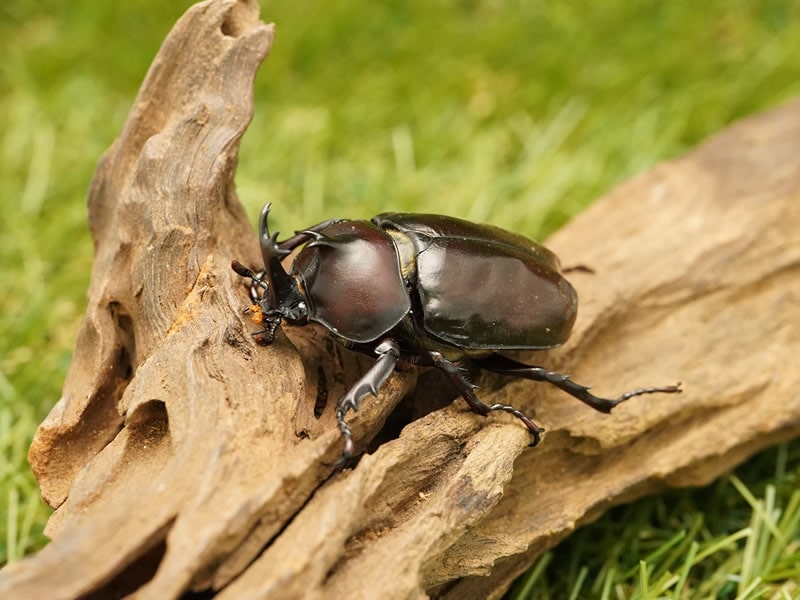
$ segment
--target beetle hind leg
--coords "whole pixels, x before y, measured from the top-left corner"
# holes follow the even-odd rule
[[[536,446],[539,442],[544,429],[539,426],[520,410],[508,405],[498,403],[491,405],[484,404],[473,391],[477,388],[468,381],[464,375],[454,363],[448,360],[438,352],[433,351],[428,354],[434,366],[442,370],[473,411],[483,416],[487,416],[492,411],[500,410],[512,414],[524,423],[533,437],[532,446]]]
[[[600,412],[609,413],[617,405],[635,396],[654,393],[678,393],[682,391],[679,384],[673,386],[641,388],[627,392],[614,399],[599,398],[589,392],[589,387],[577,383],[571,380],[568,375],[550,371],[541,367],[527,365],[498,354],[494,354],[490,357],[477,360],[476,364],[484,369],[506,375],[550,383]]]
[[[352,433],[344,418],[349,410],[358,411],[362,400],[369,394],[376,396],[383,385],[394,370],[399,359],[400,353],[397,343],[393,340],[384,340],[374,349],[378,357],[376,362],[339,400],[336,407],[336,420],[344,442],[344,447],[342,455],[332,466],[340,468],[355,456],[355,445],[353,441]]]

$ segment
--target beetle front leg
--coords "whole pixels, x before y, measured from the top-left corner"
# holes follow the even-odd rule
[[[376,362],[367,373],[360,378],[337,403],[336,410],[337,423],[345,443],[342,455],[333,465],[338,468],[342,466],[355,455],[355,445],[353,441],[351,431],[345,420],[346,413],[351,410],[358,411],[362,400],[368,393],[377,396],[380,389],[394,370],[399,359],[400,353],[398,345],[394,340],[388,339],[381,342],[374,350],[378,357]]]
[[[482,402],[474,393],[475,386],[469,382],[456,365],[447,359],[439,352],[433,351],[428,354],[435,366],[444,372],[473,411],[483,416],[487,416],[491,411],[500,410],[510,413],[522,421],[533,436],[533,440],[530,446],[536,446],[540,441],[541,435],[545,430],[539,426],[520,410],[509,405],[499,404],[488,405]]]
[[[653,393],[681,393],[680,383],[674,386],[640,388],[627,392],[615,399],[608,399],[595,396],[589,392],[589,387],[577,383],[571,380],[568,375],[550,371],[541,367],[527,365],[498,354],[495,354],[487,358],[477,360],[476,364],[484,369],[506,375],[550,383],[600,412],[608,414],[617,405],[635,396]]]

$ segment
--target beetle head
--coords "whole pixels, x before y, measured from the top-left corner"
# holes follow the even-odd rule
[[[268,217],[271,204],[267,203],[262,210],[259,221],[259,236],[262,255],[264,262],[264,271],[255,273],[237,261],[232,261],[232,269],[241,276],[249,278],[253,281],[250,292],[255,305],[249,309],[254,320],[265,326],[260,333],[267,334],[262,343],[269,344],[273,342],[276,329],[284,319],[292,325],[305,325],[308,321],[308,307],[295,279],[288,274],[281,264],[281,259],[290,254],[289,250],[281,248],[277,240],[279,233],[270,234],[268,227]]]
[[[263,279],[266,284],[263,294],[259,302],[267,318],[279,323],[282,318],[294,325],[302,325],[308,322],[308,309],[305,299],[300,291],[296,280],[287,273],[280,261],[290,254],[290,250],[281,248],[277,240],[279,233],[270,234],[268,226],[268,217],[271,203],[267,203],[262,209],[259,222],[259,232],[260,244],[264,265]]]

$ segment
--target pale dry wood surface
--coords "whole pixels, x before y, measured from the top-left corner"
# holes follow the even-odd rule
[[[572,274],[582,304],[576,330],[567,346],[529,359],[566,372],[609,397],[633,387],[683,382],[685,394],[638,397],[605,417],[545,384],[493,379],[482,380],[481,399],[523,407],[548,429],[541,446],[527,450],[528,432],[511,415],[476,416],[460,400],[406,424],[399,436],[385,434],[387,418],[423,375],[407,368],[393,376],[378,399],[369,399],[352,422],[357,441],[382,438],[354,468],[334,475],[326,465],[342,451],[332,403],[371,363],[337,346],[320,330],[285,331],[269,349],[256,346],[242,314],[247,292],[229,266],[231,258],[258,265],[257,240],[232,188],[239,141],[252,116],[252,78],[272,44],[273,28],[260,22],[255,1],[213,0],[193,6],[171,32],[147,76],[122,134],[101,160],[90,190],[89,217],[96,253],[87,309],[62,397],[38,431],[29,455],[45,498],[56,510],[47,528],[54,541],[37,555],[0,572],[0,598],[178,597],[188,590],[218,590],[218,598],[495,598],[542,552],[611,506],[669,486],[705,484],[758,450],[800,434],[800,177],[800,102],[735,125],[679,160],[663,164],[616,189],[547,242],[567,263],[590,265],[596,274]]]

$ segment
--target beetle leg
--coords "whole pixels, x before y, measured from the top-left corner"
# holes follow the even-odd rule
[[[487,416],[491,411],[500,410],[510,413],[522,421],[528,429],[533,437],[533,442],[529,445],[534,446],[538,444],[544,429],[535,423],[521,411],[509,405],[499,404],[488,405],[482,402],[474,393],[475,386],[469,382],[456,365],[447,359],[439,352],[431,351],[429,356],[434,366],[442,370],[468,404],[473,411],[483,416]]]
[[[265,346],[271,345],[273,343],[276,333],[277,328],[280,324],[280,319],[272,318],[265,319],[267,324],[263,329],[251,332],[251,336],[255,338],[258,345]],[[267,335],[263,338],[259,337],[264,335],[265,334]]]
[[[378,358],[375,364],[341,397],[336,406],[336,417],[338,426],[344,439],[344,449],[341,457],[333,465],[340,468],[344,463],[355,455],[355,445],[353,441],[351,431],[345,420],[346,413],[351,410],[358,411],[362,400],[368,394],[377,395],[380,389],[394,370],[399,359],[400,353],[398,345],[394,340],[385,339],[375,349]]]
[[[568,375],[550,371],[541,367],[527,365],[498,354],[495,354],[487,358],[476,360],[476,364],[482,368],[502,374],[550,383],[600,412],[609,413],[617,405],[633,397],[645,394],[656,393],[681,393],[680,383],[674,386],[640,388],[625,393],[615,399],[608,399],[595,396],[589,392],[590,387],[581,385],[571,380]]]

